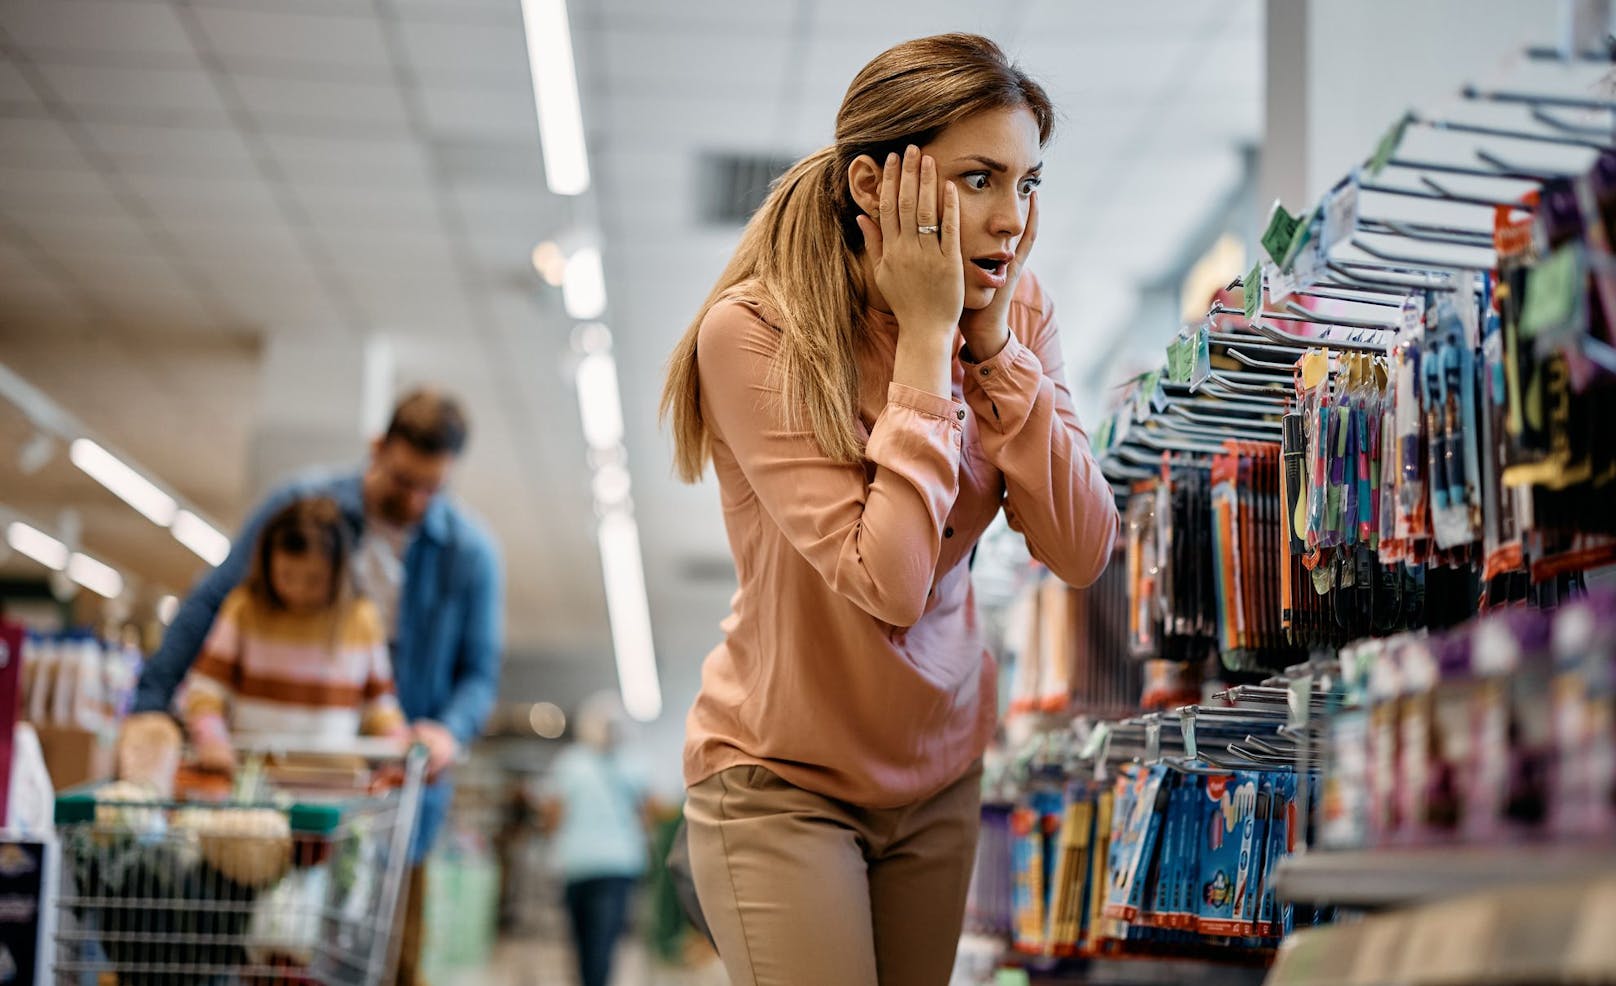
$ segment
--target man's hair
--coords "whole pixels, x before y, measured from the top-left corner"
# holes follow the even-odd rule
[[[383,438],[384,444],[400,439],[417,451],[429,455],[449,454],[458,456],[463,452],[468,436],[468,424],[462,405],[454,398],[433,389],[419,389],[406,394],[396,406]]]

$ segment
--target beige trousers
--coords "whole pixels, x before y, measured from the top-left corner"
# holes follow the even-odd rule
[[[980,818],[980,767],[926,801],[894,809],[865,809],[796,788],[761,766],[728,769],[689,788],[685,810],[697,893],[733,986],[947,986],[952,971],[973,865]]]

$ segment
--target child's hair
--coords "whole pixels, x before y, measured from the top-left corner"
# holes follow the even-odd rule
[[[350,532],[336,501],[328,497],[309,497],[297,500],[278,511],[266,523],[259,536],[245,586],[252,595],[275,609],[287,608],[274,586],[271,574],[271,558],[277,551],[300,556],[315,552],[330,563],[332,573],[331,594],[328,604],[334,606],[344,599],[349,591],[348,560],[351,553]]]

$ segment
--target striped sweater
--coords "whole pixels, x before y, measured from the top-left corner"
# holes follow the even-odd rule
[[[175,698],[178,710],[193,740],[275,735],[339,741],[362,734],[403,736],[406,725],[395,694],[386,634],[375,605],[363,598],[318,614],[300,615],[271,609],[244,588],[237,588],[224,600],[200,654]]]

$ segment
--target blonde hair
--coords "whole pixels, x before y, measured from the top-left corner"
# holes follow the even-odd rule
[[[834,144],[802,159],[775,182],[766,200],[748,223],[734,255],[672,353],[661,399],[661,417],[672,419],[676,474],[686,482],[698,482],[711,456],[711,437],[701,412],[696,340],[707,312],[738,285],[749,282],[748,294],[777,312],[780,343],[774,366],[786,412],[811,431],[824,454],[839,462],[859,462],[864,454],[855,422],[859,385],[855,355],[862,329],[865,298],[857,257],[864,247],[856,218],[862,211],[852,199],[847,177],[851,163],[863,154],[882,162],[889,152],[929,143],[948,126],[984,110],[1025,107],[1034,114],[1042,145],[1053,131],[1053,108],[1043,88],[1014,66],[992,40],[971,34],[947,34],[912,40],[886,50],[862,69],[850,85],[838,113]]]

